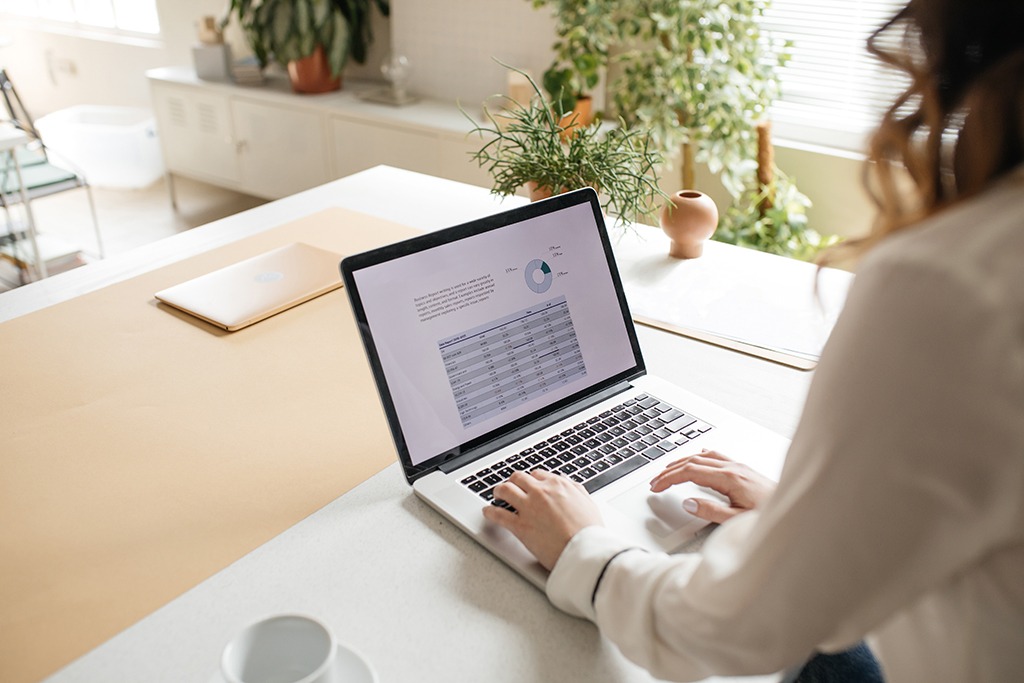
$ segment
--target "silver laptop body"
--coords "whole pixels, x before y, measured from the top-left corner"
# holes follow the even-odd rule
[[[680,387],[647,374],[595,192],[583,189],[344,259],[341,264],[342,275],[404,472],[417,495],[536,585],[543,588],[548,574],[513,536],[485,521],[480,510],[493,502],[493,486],[513,471],[542,467],[581,481],[600,505],[605,523],[645,548],[668,551],[679,549],[707,524],[682,510],[685,497],[717,497],[714,492],[687,484],[653,495],[648,482],[670,462],[703,449],[724,451],[774,478],[778,476],[789,441]]]

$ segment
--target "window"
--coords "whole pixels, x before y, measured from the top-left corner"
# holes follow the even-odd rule
[[[136,34],[158,35],[160,29],[155,0],[0,0],[0,13],[15,15],[87,29],[97,29]]]
[[[780,71],[782,95],[772,108],[773,127],[778,138],[859,152],[865,149],[865,136],[874,128],[884,111],[906,84],[905,77],[882,64],[866,51],[866,42],[871,33],[895,15],[905,2],[901,0],[772,0],[771,8],[766,12],[764,25],[775,38],[792,40],[791,61]]]

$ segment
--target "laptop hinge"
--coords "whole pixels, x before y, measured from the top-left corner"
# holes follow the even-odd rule
[[[631,388],[630,382],[622,381],[589,396],[564,407],[502,436],[487,442],[440,464],[437,468],[447,474],[484,455],[491,453],[560,421],[574,414],[589,408]]]

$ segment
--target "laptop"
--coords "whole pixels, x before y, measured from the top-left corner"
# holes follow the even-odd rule
[[[516,470],[549,469],[582,483],[601,508],[605,523],[640,546],[663,551],[677,550],[708,524],[683,511],[682,500],[694,496],[714,498],[717,494],[688,483],[654,495],[648,482],[671,461],[707,449],[720,450],[777,479],[788,444],[785,439],[682,388],[648,374],[620,280],[596,192],[582,189],[343,259],[342,275],[405,477],[419,497],[541,589],[548,574],[513,535],[483,519],[482,507],[494,503],[493,487]]]
[[[157,300],[227,331],[239,330],[342,286],[337,269],[341,255],[303,243],[293,243],[217,270],[155,293]]]

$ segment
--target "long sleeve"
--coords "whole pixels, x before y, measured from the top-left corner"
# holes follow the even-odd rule
[[[987,644],[1024,630],[1024,572],[1024,553],[1024,275],[1024,243],[1020,220],[1006,229],[1011,241],[984,242],[952,258],[929,246],[954,231],[952,215],[925,242],[915,235],[876,255],[860,273],[819,365],[776,494],[762,510],[737,516],[714,532],[699,555],[670,556],[620,551],[627,546],[607,533],[586,529],[569,545],[552,574],[548,591],[555,605],[593,619],[625,655],[661,678],[692,681],[714,674],[768,673],[798,663],[816,648],[839,650],[879,628],[885,655],[885,637],[902,638],[917,680],[1002,680],[1000,672],[1024,669],[1024,642],[1015,651],[986,652]],[[950,621],[959,606],[970,612],[970,623],[931,623],[936,616]],[[602,575],[591,611],[587,611],[597,576]],[[896,663],[886,676],[906,670]]]

